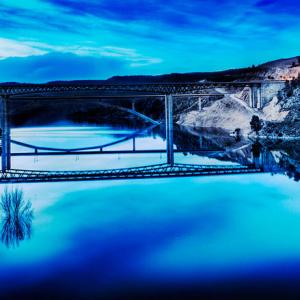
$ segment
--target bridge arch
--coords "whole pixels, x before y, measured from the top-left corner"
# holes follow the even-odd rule
[[[77,152],[91,150],[99,149],[101,151],[105,148],[107,148],[114,145],[120,144],[124,142],[135,138],[147,131],[151,130],[157,126],[157,124],[154,124],[148,127],[137,131],[125,137],[109,143],[93,146],[74,148],[64,148],[46,147],[34,145],[27,143],[26,143],[11,139],[10,142],[13,144],[32,149],[36,152],[39,150],[44,151],[53,151],[68,152],[68,153],[72,152],[76,153]]]
[[[152,118],[145,115],[141,113],[136,111],[134,105],[132,109],[126,108],[119,105],[109,104],[110,103],[99,102],[99,105],[106,107],[113,108],[115,108],[122,111],[127,112],[139,118],[144,120],[145,121],[154,124],[152,125],[157,125],[161,124],[161,122],[153,119]]]

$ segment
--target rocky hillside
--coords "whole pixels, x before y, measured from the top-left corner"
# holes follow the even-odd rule
[[[272,138],[300,138],[300,133],[300,56],[288,59],[283,59],[267,63],[257,67],[257,72],[254,79],[275,80],[286,80],[285,88],[274,95],[272,99],[260,110],[250,108],[243,100],[241,102],[243,91],[237,91],[218,100],[206,106],[201,110],[195,110],[182,113],[179,122],[182,125],[197,127],[215,127],[222,128],[233,131],[239,127],[244,135],[251,133],[250,122],[253,115],[258,115],[263,122],[264,126],[261,135]]]
[[[296,79],[300,71],[300,56],[291,58],[281,59],[269,62],[256,66],[252,65],[247,68],[232,69],[216,72],[205,72],[183,73],[176,73],[153,76],[115,76],[107,80],[107,82],[114,83],[135,83],[142,82],[140,83],[149,82],[193,82],[206,80],[207,81],[226,81],[224,82],[235,81],[260,80],[289,80]]]
[[[264,127],[262,131],[262,135],[275,138],[281,138],[285,137],[294,138],[300,138],[300,77],[286,84],[286,87],[280,92],[276,98],[277,104],[276,104],[279,109],[280,113],[286,116],[282,119],[277,119],[270,121],[265,121]]]
[[[293,80],[297,79],[300,73],[300,57],[292,57],[294,58],[282,59],[270,62],[260,65],[260,67],[262,70],[262,75],[261,73],[262,78],[266,79],[285,80]]]
[[[196,127],[221,128],[233,131],[237,128],[243,129],[243,133],[250,133],[250,122],[252,115],[256,113],[253,109],[250,108],[244,103],[237,98],[231,95],[227,95],[219,100],[213,102],[209,105],[205,107],[201,110],[194,110],[181,114],[178,123],[182,125]]]

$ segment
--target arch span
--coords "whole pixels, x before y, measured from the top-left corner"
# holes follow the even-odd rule
[[[103,106],[111,108],[115,108],[119,110],[127,112],[136,116],[141,119],[142,119],[147,122],[152,123],[154,125],[158,125],[162,123],[160,122],[155,120],[143,114],[136,111],[137,110],[127,108],[117,105],[101,102],[98,103],[102,106]]]
[[[14,140],[11,140],[11,143],[28,148],[33,149],[36,151],[40,150],[45,151],[50,151],[71,152],[77,152],[89,150],[99,149],[101,150],[110,146],[116,145],[132,139],[147,131],[151,130],[158,125],[155,124],[143,129],[137,131],[132,134],[129,135],[116,141],[115,141],[108,143],[95,146],[76,148],[67,148],[69,149],[63,148],[48,147],[38,146],[34,145]]]

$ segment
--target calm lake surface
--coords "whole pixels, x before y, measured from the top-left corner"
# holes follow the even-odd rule
[[[5,230],[2,217],[0,252],[0,299],[146,299],[151,297],[155,299],[186,296],[192,298],[201,295],[220,295],[263,292],[277,294],[284,293],[297,294],[300,280],[300,183],[282,172],[260,174],[183,178],[107,181],[23,184],[0,186],[2,196],[6,188],[22,190],[24,199],[32,204],[33,216],[29,231],[22,237],[14,232]],[[106,126],[55,124],[50,126],[19,128],[12,129],[11,138],[26,143],[45,147],[70,148],[94,146],[112,142],[134,133],[135,129]],[[166,154],[129,154],[61,156],[16,156],[12,158],[12,168],[43,170],[85,170],[140,166],[166,162]],[[244,152],[249,141],[239,142],[237,149],[242,149],[232,155],[208,157],[195,154],[175,153],[175,162],[199,164],[236,164],[243,159],[247,159],[248,151]],[[142,132],[136,139],[136,149],[165,149],[165,142],[160,130]],[[183,130],[175,135],[175,148],[196,146],[199,136]],[[208,141],[216,147],[234,148],[235,143],[215,136]],[[115,145],[109,149],[132,149],[132,139]],[[13,144],[11,152],[28,152],[33,151]],[[270,151],[275,158],[279,158],[280,149]]]

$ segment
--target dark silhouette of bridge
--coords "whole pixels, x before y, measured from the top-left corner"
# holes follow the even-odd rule
[[[36,182],[47,182],[70,181],[99,180],[128,179],[164,178],[169,177],[205,176],[220,175],[226,175],[260,173],[263,171],[259,168],[244,166],[229,166],[217,165],[219,166],[203,165],[175,164],[158,164],[148,166],[128,168],[84,171],[47,171],[25,170],[10,170],[4,173],[0,174],[0,183],[13,183]]]
[[[136,96],[141,95],[152,95],[160,96],[171,95],[202,94],[206,91],[221,88],[229,89],[234,88],[243,88],[247,87],[249,106],[252,107],[261,108],[266,85],[276,85],[280,86],[284,85],[284,81],[276,80],[270,81],[224,82],[198,82],[176,83],[154,83],[122,84],[92,83],[60,82],[42,84],[4,84],[0,85],[0,96],[5,99],[12,98],[16,100],[37,96],[44,99],[47,99],[55,97],[72,97],[73,99],[77,97],[82,98],[82,97],[117,96],[119,97],[123,95],[127,96],[131,94]]]
[[[11,140],[11,143],[14,144],[25,147],[25,148],[29,148],[34,150],[34,154],[37,154],[39,150],[40,151],[49,151],[54,152],[52,151],[58,152],[62,154],[69,153],[77,154],[81,152],[82,153],[86,154],[86,151],[91,150],[99,149],[100,153],[105,153],[104,149],[121,143],[122,143],[126,141],[131,140],[133,141],[133,152],[135,149],[135,138],[148,131],[152,130],[157,125],[152,125],[152,126],[139,130],[120,139],[112,142],[98,145],[94,146],[75,148],[64,148],[46,147],[34,145],[14,140]]]
[[[126,95],[131,92],[144,94],[147,93],[162,95],[173,94],[200,93],[207,89],[218,88],[243,87],[247,86],[254,87],[260,87],[262,83],[261,81],[250,81],[248,82],[203,82],[181,83],[159,83],[117,84],[98,83],[94,84],[79,84],[70,82],[58,83],[36,84],[4,84],[0,86],[0,94],[3,96],[12,96],[27,95],[40,94],[47,95],[61,93],[68,93],[72,95],[74,91],[76,96],[80,92],[96,92],[98,96],[101,92],[103,94],[107,93],[108,95],[115,92],[120,96],[124,91]]]
[[[252,82],[220,82],[186,83],[142,84],[90,84],[84,85],[72,83],[30,84],[4,85],[0,86],[0,91],[2,142],[1,146],[2,152],[2,171],[0,175],[0,183],[17,182],[38,182],[53,181],[86,180],[121,179],[146,178],[197,176],[239,174],[263,172],[263,169],[255,164],[229,166],[225,165],[206,166],[202,165],[178,164],[174,162],[174,152],[180,151],[174,150],[173,139],[173,97],[187,95],[191,96],[214,95],[203,91],[207,89],[241,87],[249,87],[252,99],[256,96],[256,102],[260,102],[262,82],[254,81]],[[76,99],[102,99],[129,97],[151,97],[161,97],[165,103],[165,121],[166,149],[158,150],[135,150],[135,138],[142,132],[138,132],[116,141],[102,145],[67,149],[38,146],[10,139],[9,106],[12,101],[29,100],[69,99],[70,101]],[[40,155],[63,155],[96,154],[129,153],[137,154],[144,153],[163,153],[167,153],[167,160],[165,164],[129,168],[88,171],[48,171],[26,170],[16,170],[11,167],[11,156]],[[134,115],[155,126],[159,125],[160,121],[155,120],[137,111],[133,104],[131,109],[113,105],[106,102],[99,105],[120,109]],[[133,142],[132,150],[105,150],[109,147],[129,140]],[[35,150],[31,153],[11,153],[11,143]],[[211,153],[218,150],[214,149],[210,150],[204,149],[203,154]],[[181,152],[191,152],[190,149],[180,149]]]

